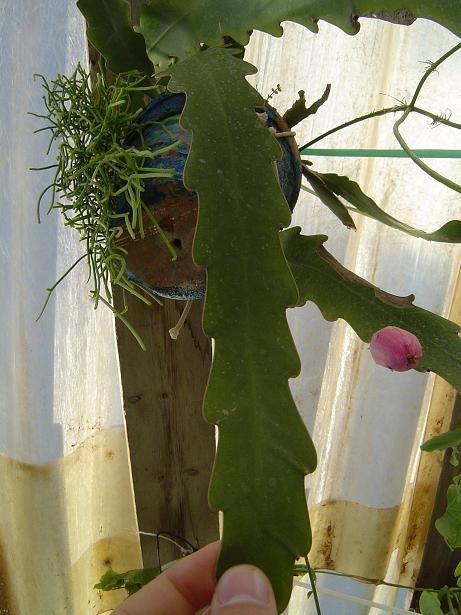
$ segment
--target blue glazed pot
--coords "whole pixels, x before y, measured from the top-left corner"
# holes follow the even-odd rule
[[[148,205],[159,224],[168,236],[177,253],[177,260],[172,262],[170,253],[154,227],[145,217],[145,238],[136,235],[134,241],[125,230],[118,243],[127,250],[126,260],[128,268],[127,276],[150,292],[163,297],[183,300],[203,298],[205,293],[206,273],[194,264],[192,258],[192,245],[197,217],[197,201],[196,194],[185,189],[182,179],[185,164],[189,150],[190,134],[180,127],[179,120],[185,101],[184,94],[161,94],[148,104],[138,119],[139,124],[150,122],[142,131],[144,144],[154,150],[167,147],[179,139],[185,142],[156,159],[146,159],[144,167],[174,169],[173,178],[153,178],[144,181],[143,201]],[[288,204],[292,211],[298,197],[301,183],[301,164],[297,147],[292,136],[279,139],[284,157],[276,162],[279,181]],[[257,110],[267,115],[266,125],[279,133],[290,130],[272,107],[268,106]],[[131,209],[122,193],[116,201],[117,213],[130,213]],[[127,142],[127,146],[144,147],[137,135]]]

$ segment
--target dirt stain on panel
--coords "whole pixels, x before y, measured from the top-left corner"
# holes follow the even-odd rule
[[[0,542],[0,615],[13,615],[18,611],[13,610],[11,598],[11,593],[9,584],[8,579],[8,573],[6,559],[3,546],[3,542]]]
[[[340,500],[329,500],[314,506],[310,509],[310,515],[313,534],[313,542],[309,557],[313,567],[340,571],[348,574],[372,578],[381,578],[385,573],[395,525],[400,507],[382,508],[372,508],[355,502]]]
[[[4,456],[0,456],[1,513],[0,518],[0,615],[76,615],[81,613],[97,615],[118,605],[125,596],[117,592],[101,593],[93,588],[110,564],[117,572],[142,567],[134,506],[125,433],[121,427],[99,431],[76,447],[72,453],[49,464],[29,464]]]

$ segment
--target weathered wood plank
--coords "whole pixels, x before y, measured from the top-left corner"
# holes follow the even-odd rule
[[[185,302],[164,301],[164,307],[156,305],[149,307],[130,297],[128,317],[142,336],[148,350],[144,353],[122,323],[117,323],[117,333],[129,445],[136,503],[140,532],[168,532],[185,538],[196,546],[201,546],[218,538],[218,515],[210,511],[207,502],[207,491],[215,450],[214,429],[202,419],[201,406],[211,361],[211,344],[201,330],[202,301],[196,301],[177,340],[173,342],[167,331],[177,323]],[[141,537],[144,566],[157,565],[157,545],[154,538]],[[166,540],[160,540],[160,560],[164,563],[179,556],[179,550]]]
[[[160,533],[165,532],[184,538],[198,548],[219,538],[218,515],[209,509],[207,493],[215,452],[214,428],[206,424],[202,416],[202,401],[211,364],[211,340],[205,337],[201,324],[203,301],[195,301],[177,341],[172,341],[168,332],[178,321],[185,303],[165,300],[163,307],[154,303],[150,307],[127,295],[128,312],[126,316],[142,337],[148,349],[144,353],[121,321],[116,321],[117,337],[133,483],[140,532]],[[140,535],[144,566],[148,567],[163,564],[179,557],[181,551],[169,541]],[[139,24],[139,9],[145,0],[130,0],[132,23]],[[93,76],[99,60],[99,53],[89,44],[90,69]],[[114,300],[119,307],[123,305],[121,294],[115,287]]]

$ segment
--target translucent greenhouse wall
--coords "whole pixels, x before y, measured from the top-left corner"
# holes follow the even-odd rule
[[[415,480],[420,459],[419,446],[429,414],[441,411],[432,405],[434,379],[413,371],[398,375],[374,364],[367,348],[346,323],[327,324],[312,303],[289,312],[289,319],[303,365],[300,377],[291,383],[295,400],[313,436],[319,455],[318,469],[307,481],[314,542],[310,557],[314,566],[404,584],[414,584],[423,538],[422,527],[411,545],[411,523],[415,515]],[[281,40],[256,32],[245,57],[260,69],[252,82],[265,97],[279,84],[281,91],[270,99],[283,112],[296,99],[298,90],[305,90],[308,104],[319,98],[328,82],[332,87],[330,97],[317,114],[295,128],[299,145],[354,117],[397,104],[396,99],[409,101],[425,69],[424,61],[437,59],[459,41],[439,25],[420,19],[409,28],[363,19],[360,33],[354,38],[321,21],[317,36],[289,22]],[[327,234],[329,239],[324,246],[342,263],[377,286],[396,295],[416,294],[415,304],[448,317],[452,305],[460,263],[460,248],[416,239],[367,218],[355,216],[357,231],[348,231],[315,197],[304,193],[296,207],[293,224],[301,226],[305,234]],[[460,196],[427,176],[408,159],[340,158],[309,157],[315,170],[349,176],[388,213],[425,231],[433,230],[461,214]],[[371,610],[363,600],[374,600],[386,606],[408,607],[409,593],[379,589],[347,579],[318,574],[318,581],[323,614],[364,615]],[[461,71],[461,57],[458,52],[428,79],[417,104],[430,111],[461,117],[461,91],[453,87]],[[390,115],[351,126],[315,144],[319,148],[399,149],[391,128],[396,117]],[[460,133],[444,126],[431,127],[429,119],[409,117],[402,131],[412,148],[457,149]],[[290,615],[315,612],[312,598],[306,606],[306,588],[299,587],[291,604]],[[427,161],[440,173],[460,180],[460,159]],[[419,516],[430,515],[431,509],[420,502]],[[450,316],[461,321],[459,306]]]
[[[47,138],[45,133],[32,134],[40,122],[26,113],[40,110],[41,90],[31,75],[41,73],[49,79],[87,61],[84,25],[73,0],[8,1],[0,7],[0,135],[4,150],[1,166],[0,284],[3,305],[0,314],[0,611],[17,615],[103,614],[121,601],[123,593],[101,594],[91,588],[110,562],[118,571],[141,566],[112,314],[102,308],[95,312],[83,288],[86,268],[77,269],[58,287],[39,323],[35,322],[48,288],[81,253],[78,242],[53,214],[36,225],[35,200],[53,172],[31,172],[27,168],[42,164]],[[319,450],[319,468],[307,482],[315,540],[310,559],[315,566],[406,583],[414,580],[422,539],[410,546],[407,539],[420,461],[418,447],[432,407],[434,378],[417,373],[395,374],[373,365],[366,347],[344,323],[325,323],[313,304],[290,312],[289,318],[303,363],[302,375],[291,383],[294,396]],[[419,21],[409,29],[364,19],[361,33],[353,38],[322,22],[318,36],[289,23],[283,40],[256,33],[246,57],[261,69],[253,81],[264,97],[280,82],[282,90],[272,101],[283,112],[304,88],[310,101],[319,97],[327,83],[333,84],[330,99],[313,118],[296,128],[299,144],[356,115],[395,103],[391,96],[409,99],[424,68],[420,60],[435,59],[453,45],[456,37],[432,23]],[[307,234],[326,233],[329,237],[326,247],[348,267],[387,291],[403,295],[415,293],[417,305],[448,315],[452,306],[460,260],[459,248],[416,240],[365,218],[357,219],[358,232],[347,231],[313,196],[303,194],[293,219]],[[388,212],[428,231],[448,220],[460,216],[459,197],[422,174],[409,160],[347,159],[314,159],[316,169],[349,175]],[[318,575],[323,615],[378,615],[365,601],[407,609],[407,594],[380,590],[354,581]],[[357,125],[318,144],[323,147],[395,148],[391,116]],[[427,84],[420,99],[435,113],[450,107],[454,117],[461,117],[461,93],[451,88],[461,68],[460,54],[451,58]],[[403,132],[413,147],[457,148],[458,133],[442,127],[431,128],[426,119],[411,119]],[[289,615],[314,612],[304,587],[296,588]],[[460,175],[460,161],[430,161],[439,170],[452,178]]]
[[[85,288],[86,266],[77,269],[58,287],[39,322],[35,322],[45,298],[46,291],[81,253],[81,246],[54,213],[46,217],[49,200],[44,200],[41,226],[36,223],[35,203],[43,187],[50,183],[53,171],[33,172],[27,168],[43,165],[48,133],[32,133],[44,124],[26,112],[42,112],[40,83],[33,80],[33,73],[41,73],[48,79],[73,70],[78,62],[86,63],[85,26],[73,0],[3,2],[0,7],[0,138],[3,149],[0,171],[2,223],[0,227],[0,283],[2,302],[0,319],[0,613],[19,615],[86,615],[102,613],[119,603],[124,592],[101,595],[92,588],[111,562],[118,571],[141,566],[141,561],[122,404],[119,370],[112,313],[102,308],[94,311]]]

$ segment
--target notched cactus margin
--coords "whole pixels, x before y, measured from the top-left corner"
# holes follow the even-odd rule
[[[170,90],[187,92],[186,106],[180,120],[183,128],[192,131],[192,145],[184,175],[186,187],[199,193],[199,215],[193,250],[194,261],[207,269],[207,288],[204,321],[204,331],[215,339],[215,354],[204,404],[206,420],[219,426],[219,443],[210,492],[210,504],[224,513],[223,548],[217,575],[236,564],[251,563],[263,569],[272,582],[279,609],[284,610],[291,593],[294,558],[308,553],[311,540],[304,489],[304,475],[316,466],[315,451],[289,391],[288,379],[299,374],[300,362],[286,321],[286,308],[298,303],[298,291],[280,245],[280,228],[289,225],[291,215],[273,170],[273,160],[281,156],[280,146],[256,117],[255,108],[263,104],[261,97],[246,81],[245,76],[255,71],[254,67],[234,57],[229,50],[212,49],[190,58],[171,68]]]
[[[383,291],[347,269],[332,256],[322,245],[328,239],[325,235],[305,236],[300,234],[300,227],[293,227],[281,233],[283,249],[300,291],[300,306],[309,300],[314,302],[320,309],[324,318],[331,321],[341,318],[348,322],[363,341],[369,342],[376,331],[388,326],[398,327],[414,334],[418,339],[424,351],[415,370],[423,372],[433,370],[461,392],[461,339],[458,334],[460,329],[458,325],[431,312],[413,305],[414,296],[399,297]]]
[[[136,29],[144,35],[149,57],[154,64],[162,64],[173,58],[182,59],[199,51],[202,44],[209,46],[222,46],[227,37],[241,45],[246,45],[253,30],[260,30],[277,37],[283,34],[281,23],[285,21],[297,22],[313,32],[319,31],[318,21],[322,20],[333,24],[349,34],[356,34],[360,28],[359,17],[371,17],[402,24],[410,24],[417,18],[425,18],[442,24],[456,34],[461,36],[461,4],[455,0],[406,0],[404,8],[401,0],[344,0],[289,0],[251,0],[228,0],[221,2],[214,0],[198,0],[188,4],[186,11],[184,0],[158,0],[141,8],[140,27]]]
[[[87,36],[96,49],[106,58],[108,67],[117,74],[135,69],[147,75],[152,75],[154,68],[147,55],[145,40],[140,33],[135,32],[131,24],[130,13],[130,7],[126,0],[78,0],[77,5],[87,22]]]

